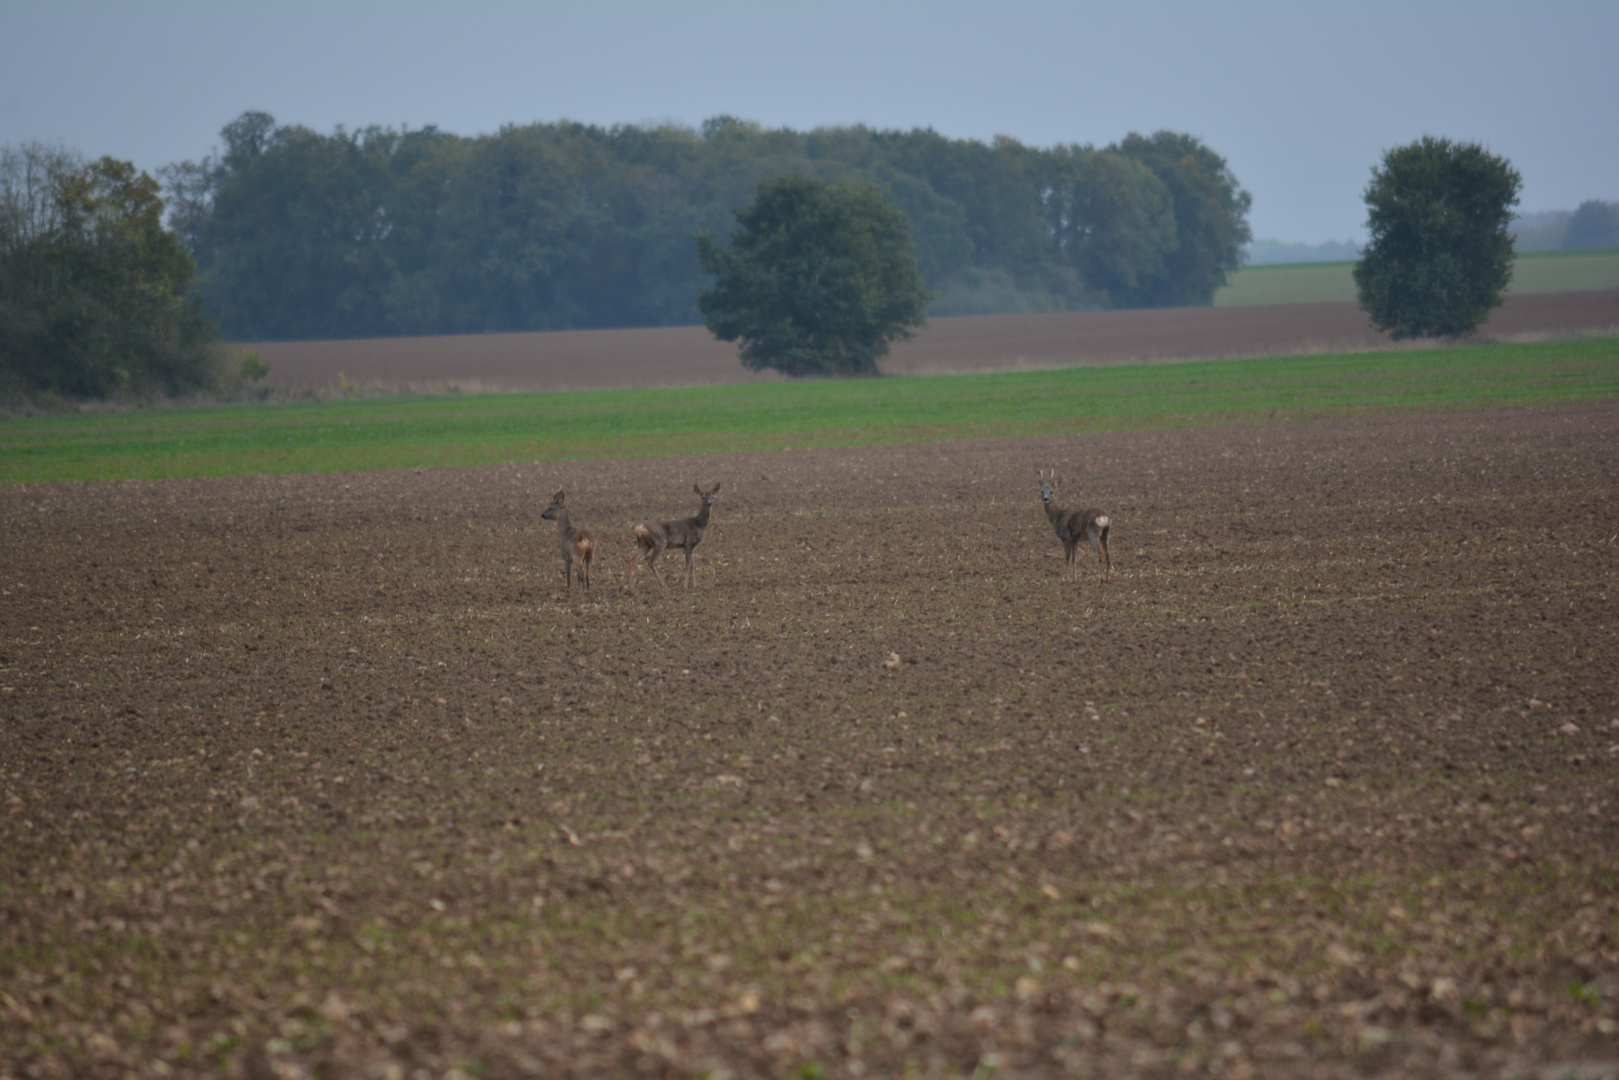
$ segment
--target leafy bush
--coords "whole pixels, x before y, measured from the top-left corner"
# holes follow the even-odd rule
[[[238,377],[243,383],[257,382],[261,381],[269,375],[270,367],[261,361],[256,351],[248,350],[238,356]]]

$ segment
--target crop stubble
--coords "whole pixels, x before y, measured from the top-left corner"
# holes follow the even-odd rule
[[[1619,713],[1614,586],[1619,405],[1024,440],[332,476],[16,487],[0,491],[0,541],[7,552],[0,617],[0,1074],[448,1075],[759,1075],[888,1073],[1038,1075],[1503,1075],[1557,1061],[1613,1059],[1619,996]],[[724,481],[692,591],[622,590],[633,520],[693,513],[692,482]],[[1062,473],[1061,499],[1101,503],[1114,518],[1114,583],[1068,582],[1037,498],[1036,469]],[[595,593],[565,597],[551,526],[537,516],[556,487],[598,542]]]

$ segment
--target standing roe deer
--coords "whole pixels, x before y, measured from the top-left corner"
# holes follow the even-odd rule
[[[588,532],[571,526],[565,504],[565,493],[560,489],[554,496],[550,506],[540,515],[543,520],[553,520],[557,521],[559,546],[564,565],[565,582],[570,593],[575,567],[587,594],[590,587],[590,568],[595,542]]]
[[[688,589],[694,586],[693,552],[702,539],[710,518],[710,511],[721,485],[717,481],[710,490],[705,492],[699,485],[694,484],[694,491],[702,498],[702,504],[696,516],[675,520],[648,520],[635,526],[633,531],[639,547],[629,558],[629,591],[633,592],[637,560],[643,558],[663,588],[668,590],[658,566],[658,560],[666,549],[684,549],[686,559],[685,584]]]
[[[1090,508],[1070,511],[1057,506],[1054,501],[1057,484],[1055,469],[1048,479],[1042,470],[1041,502],[1050,522],[1064,546],[1069,577],[1078,576],[1077,551],[1081,538],[1087,538],[1099,555],[1101,582],[1108,582],[1111,564],[1108,543],[1110,517],[1100,509]]]

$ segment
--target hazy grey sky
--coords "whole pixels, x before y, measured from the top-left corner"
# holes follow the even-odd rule
[[[1256,236],[1310,242],[1362,235],[1364,183],[1383,150],[1428,133],[1482,143],[1511,160],[1525,177],[1522,211],[1569,208],[1588,198],[1619,200],[1619,2],[1390,2],[1155,0],[1132,2],[611,2],[499,2],[231,0],[0,0],[0,145],[35,139],[134,161],[145,169],[210,152],[223,125],[248,108],[323,131],[372,124],[424,126],[470,135],[517,123],[565,118],[602,125],[672,121],[692,126],[721,113],[797,129],[861,122],[884,129],[929,126],[950,137],[988,139],[1003,132],[1032,145],[1111,142],[1129,132],[1165,128],[1193,133],[1222,155],[1254,198],[1251,220]]]

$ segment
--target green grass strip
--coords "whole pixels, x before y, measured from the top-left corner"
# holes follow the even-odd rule
[[[1230,276],[1230,282],[1215,293],[1214,305],[1220,307],[1309,302],[1354,302],[1358,298],[1352,275],[1355,261],[1339,261],[1323,263],[1258,265],[1240,268]],[[1619,248],[1520,253],[1516,256],[1508,294],[1619,289]]]
[[[1343,415],[1590,402],[1619,398],[1619,339],[1599,338],[1537,344],[1501,344],[1351,354],[1133,366],[1083,367],[1049,371],[643,390],[343,400],[314,404],[267,404],[13,418],[0,421],[0,484],[301,473],[882,444],[1191,426]]]

